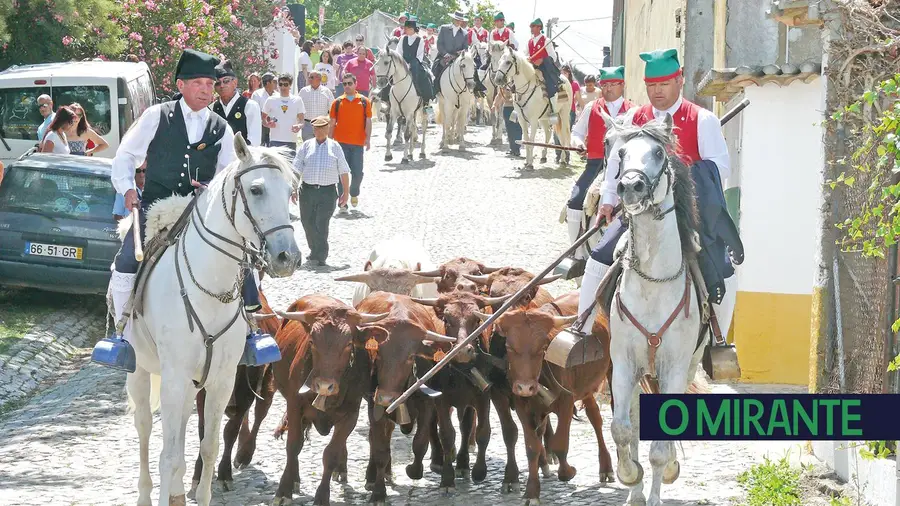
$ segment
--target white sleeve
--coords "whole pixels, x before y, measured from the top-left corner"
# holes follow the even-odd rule
[[[607,155],[607,165],[604,177],[605,178],[601,190],[603,194],[601,205],[605,204],[616,205],[619,199],[616,191],[619,169],[621,161],[618,154],[618,150],[610,146],[612,152]],[[627,126],[632,125],[633,116],[640,107],[633,107],[626,112],[623,122]]]
[[[518,44],[517,40],[515,36],[515,32],[511,30],[509,32],[510,34],[508,40],[514,47],[516,49],[518,49]]]
[[[147,109],[129,129],[124,136],[112,162],[111,175],[111,180],[117,192],[124,195],[129,189],[136,189],[134,178],[135,169],[145,161],[149,145],[155,136],[159,123],[159,117],[162,105],[154,105]]]
[[[572,130],[571,134],[573,140],[578,140],[583,144],[585,144],[588,133],[588,128],[589,122],[588,118],[595,102],[591,101],[589,104],[585,105],[581,114],[578,118]]]
[[[305,161],[306,157],[305,152],[307,144],[306,142],[303,142],[298,145],[296,153],[293,162],[293,168],[296,173],[302,178],[303,170],[305,165]]]
[[[698,117],[698,146],[701,159],[713,161],[717,166],[719,170],[723,184],[727,180],[731,173],[730,166],[730,158],[726,142],[723,134],[720,120],[711,111],[701,108]]]
[[[298,116],[303,113],[305,116],[306,111],[305,104],[302,99],[298,97],[297,102],[299,105]]]
[[[557,55],[555,51],[555,47],[551,41],[548,37],[544,36],[544,44],[548,54],[551,59],[555,61],[557,60]]]
[[[220,142],[221,148],[218,155],[216,167],[216,172],[217,174],[237,159],[237,157],[234,146],[234,132],[230,125],[225,122],[225,132]]]
[[[262,134],[261,113],[259,109],[259,105],[253,100],[248,100],[245,110],[247,118],[248,141],[254,146],[260,146]]]

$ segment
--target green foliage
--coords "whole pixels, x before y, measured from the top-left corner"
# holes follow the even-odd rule
[[[119,54],[125,46],[122,30],[114,20],[119,8],[117,0],[15,0],[0,0],[0,68],[5,68],[13,64],[28,64],[85,59]]]
[[[774,462],[765,457],[763,462],[752,466],[747,470],[738,475],[737,482],[746,490],[747,498],[746,504],[750,506],[799,506],[801,502],[800,470],[792,467],[786,456]]]
[[[896,447],[897,441],[866,441],[865,446],[860,448],[859,452],[861,457],[867,460],[870,460],[878,458],[884,459],[896,455]]]

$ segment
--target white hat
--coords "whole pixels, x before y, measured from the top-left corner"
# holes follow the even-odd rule
[[[450,14],[451,17],[456,20],[463,21],[467,21],[467,19],[465,15],[460,11],[454,11],[456,12]]]

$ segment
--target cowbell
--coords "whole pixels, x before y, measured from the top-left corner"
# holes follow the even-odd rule
[[[92,352],[91,361],[111,368],[124,371],[130,373],[134,373],[136,369],[136,359],[133,347],[119,335],[113,334],[109,338],[105,338],[99,341],[94,347]]]
[[[275,362],[281,360],[281,355],[277,343],[272,336],[257,329],[249,334],[245,343],[244,353],[238,365],[259,366]]]

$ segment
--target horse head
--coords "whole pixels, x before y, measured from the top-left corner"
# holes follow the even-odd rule
[[[631,215],[637,215],[660,205],[671,193],[674,179],[667,149],[674,141],[672,130],[673,122],[671,116],[667,114],[664,118],[649,122],[640,127],[625,128],[615,134],[616,140],[612,147],[619,153],[621,177],[617,186],[617,194],[622,200],[625,211]]]
[[[492,78],[495,84],[502,86],[512,83],[513,77],[519,73],[519,65],[517,56],[514,50],[507,45],[499,57],[496,69]],[[494,56],[492,52],[492,58]]]
[[[476,83],[476,78],[477,66],[475,62],[475,58],[476,50],[474,46],[470,46],[469,50],[462,52],[457,61],[466,84],[469,91],[473,91]]]
[[[236,133],[234,143],[235,151],[238,158],[216,176],[209,186],[211,210],[217,208],[215,193],[220,191],[224,210],[230,223],[246,245],[247,249],[266,265],[266,272],[274,277],[290,276],[303,259],[294,237],[294,230],[290,220],[289,203],[296,177],[289,163],[282,152],[273,148],[249,147],[240,133]]]

